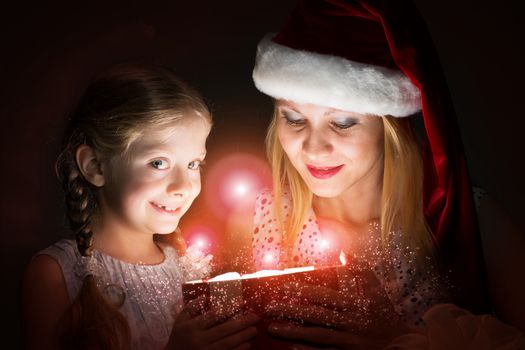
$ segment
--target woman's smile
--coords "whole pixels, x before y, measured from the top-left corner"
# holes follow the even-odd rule
[[[338,173],[344,166],[344,164],[339,165],[334,167],[319,167],[308,164],[307,163],[307,168],[313,177],[320,179],[326,179],[330,178]]]

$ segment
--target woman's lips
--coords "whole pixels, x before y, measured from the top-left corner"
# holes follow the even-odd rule
[[[180,207],[175,208],[171,208],[152,202],[150,202],[150,203],[154,209],[163,214],[172,215],[172,216],[177,215],[178,215],[180,211]]]
[[[311,165],[307,165],[307,167],[309,171],[315,178],[322,179],[326,179],[331,177],[335,175],[343,168],[344,164],[334,167],[316,167]]]

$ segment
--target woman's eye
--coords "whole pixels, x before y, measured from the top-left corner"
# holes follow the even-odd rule
[[[349,120],[345,120],[337,121],[337,120],[332,122],[332,125],[337,128],[342,130],[350,128],[358,123],[356,121],[352,119],[347,119]]]
[[[286,119],[287,124],[294,126],[299,126],[304,124],[304,121],[302,120],[291,120],[287,118]]]
[[[168,162],[164,160],[160,159],[156,159],[158,160],[154,160],[150,163],[152,167],[153,167],[160,170],[164,170],[168,168]]]
[[[188,164],[188,169],[193,170],[199,170],[205,163],[204,161],[200,161],[196,160],[197,161],[192,161],[189,163]]]
[[[291,113],[284,112],[282,113],[284,120],[285,118],[286,123],[292,126],[299,126],[304,124],[305,122],[305,120],[297,116],[291,114]]]

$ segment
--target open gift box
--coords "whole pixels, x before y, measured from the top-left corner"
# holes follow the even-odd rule
[[[258,333],[252,344],[252,349],[287,349],[292,344],[285,340],[273,337],[267,333],[267,325],[272,322],[289,322],[282,320],[276,320],[265,315],[265,307],[269,302],[282,300],[283,295],[278,287],[286,283],[295,283],[315,285],[338,290],[343,283],[348,280],[349,268],[345,265],[318,267],[311,266],[285,269],[281,270],[264,270],[249,274],[241,275],[237,273],[228,273],[206,280],[191,281],[183,284],[182,289],[184,301],[187,302],[204,294],[212,307],[234,307],[234,305],[243,305],[244,310],[256,313],[263,318],[257,325]]]

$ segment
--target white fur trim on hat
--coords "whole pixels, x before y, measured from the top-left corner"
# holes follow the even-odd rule
[[[267,35],[258,45],[255,67],[253,73],[253,77],[256,87],[262,92],[277,99],[283,99],[301,103],[309,103],[358,113],[382,116],[387,115],[402,117],[411,115],[421,110],[421,102],[419,89],[400,71],[363,63],[356,62],[340,57],[293,49],[276,43],[270,40],[273,35]]]

